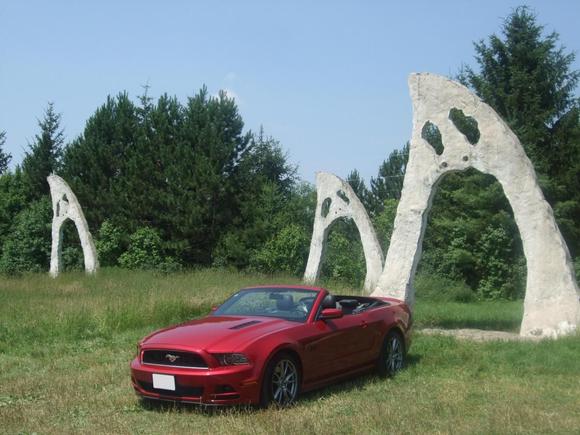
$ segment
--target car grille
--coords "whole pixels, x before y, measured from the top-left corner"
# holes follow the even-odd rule
[[[154,388],[152,383],[146,382],[139,380],[138,383],[141,388],[145,391],[162,395],[176,397],[201,397],[204,391],[203,387],[198,387],[184,386],[177,384],[175,391],[171,390],[158,389]]]
[[[175,367],[205,368],[209,367],[201,356],[195,353],[179,351],[165,350],[145,350],[143,353],[142,362],[145,364],[150,364]]]

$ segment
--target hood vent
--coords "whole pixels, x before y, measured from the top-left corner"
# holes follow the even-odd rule
[[[254,320],[250,321],[236,325],[228,329],[235,330],[241,329],[255,324],[261,323],[262,322],[257,320]]]

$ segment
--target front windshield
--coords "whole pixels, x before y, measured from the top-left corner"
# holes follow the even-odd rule
[[[251,289],[243,290],[235,294],[220,306],[213,314],[216,315],[266,316],[301,322],[305,322],[311,311],[318,292],[313,290],[286,288],[257,288]]]

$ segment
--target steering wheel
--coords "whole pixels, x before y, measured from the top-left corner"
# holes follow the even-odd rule
[[[296,306],[296,310],[303,313],[307,314],[310,310],[311,309],[315,299],[315,297],[304,297],[299,300]]]

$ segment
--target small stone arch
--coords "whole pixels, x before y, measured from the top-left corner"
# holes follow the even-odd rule
[[[383,254],[373,226],[364,207],[351,187],[349,183],[332,174],[324,172],[317,172],[316,176],[317,194],[317,205],[315,215],[313,231],[308,260],[304,276],[304,281],[311,283],[318,279],[326,245],[328,234],[332,226],[338,219],[345,218],[353,220],[359,232],[365,257],[366,267],[366,275],[364,285],[365,290],[369,292],[375,287],[382,270],[383,262]]]
[[[539,187],[533,167],[518,139],[496,112],[463,86],[443,77],[430,74],[412,74],[408,80],[413,103],[413,130],[410,146],[410,153],[400,201],[397,210],[394,227],[383,270],[373,295],[397,297],[412,304],[414,300],[413,278],[421,255],[422,242],[428,214],[437,184],[443,175],[451,171],[461,171],[471,167],[493,176],[499,181],[512,208],[521,237],[527,265],[527,277],[523,319],[520,331],[521,336],[557,337],[574,331],[580,319],[579,289],[575,279],[569,252],[555,221],[552,210]],[[426,123],[437,126],[444,145],[443,150],[436,150],[422,135]],[[471,137],[460,127],[459,122],[475,123],[478,133]]]
[[[54,174],[50,174],[47,178],[50,188],[53,210],[51,259],[50,264],[50,275],[54,277],[58,276],[62,268],[62,260],[61,256],[62,246],[62,233],[64,223],[69,219],[73,221],[76,227],[80,240],[84,258],[85,270],[88,273],[95,273],[98,268],[98,262],[96,249],[94,243],[81,207],[76,197],[66,182],[60,177]]]

